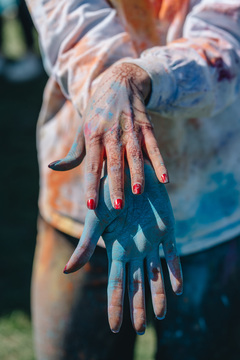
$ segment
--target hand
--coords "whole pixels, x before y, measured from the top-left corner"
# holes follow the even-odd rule
[[[100,235],[104,240],[106,247],[109,263],[108,294],[108,312],[110,328],[114,332],[118,332],[121,326],[123,310],[123,300],[124,296],[126,267],[128,268],[128,283],[131,314],[133,325],[137,333],[144,333],[146,322],[144,287],[144,262],[145,260],[152,297],[152,301],[155,314],[158,319],[164,318],[166,311],[166,299],[158,247],[162,244],[169,271],[173,291],[177,294],[182,294],[182,277],[180,261],[177,253],[174,232],[174,220],[170,202],[164,185],[160,184],[150,164],[146,161],[145,165],[146,187],[143,195],[136,197],[131,193],[129,170],[125,170],[126,200],[126,207],[122,210],[118,211],[112,208],[109,191],[109,177],[104,177],[101,181],[98,208],[94,211],[88,211],[83,233],[78,245],[66,266],[63,272],[68,273],[78,270],[89,260],[93,253]]]
[[[89,102],[83,117],[83,124],[80,128],[70,152],[64,159],[52,163],[48,166],[55,170],[68,170],[80,164],[86,152],[86,201],[89,209],[97,208],[99,185],[103,161],[107,157],[110,192],[112,205],[116,210],[124,207],[124,154],[126,153],[131,175],[131,187],[134,194],[141,194],[144,189],[144,166],[142,148],[144,148],[146,154],[151,161],[160,182],[164,183],[168,182],[168,175],[154,135],[152,125],[146,111],[144,101],[150,92],[151,86],[150,78],[146,72],[134,64],[123,63],[111,67],[105,74]]]

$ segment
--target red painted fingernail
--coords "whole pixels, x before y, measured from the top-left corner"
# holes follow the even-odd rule
[[[163,174],[161,177],[164,184],[169,182],[168,175],[167,174]]]
[[[122,199],[116,199],[114,202],[114,208],[118,210],[121,209],[122,209],[123,202]]]
[[[67,269],[66,271],[67,265],[67,263],[63,271],[64,274],[68,274]]]
[[[137,195],[141,194],[141,185],[139,184],[135,184],[133,187],[133,193]]]
[[[87,201],[87,205],[88,209],[92,210],[95,209],[95,203],[94,199],[90,199]]]

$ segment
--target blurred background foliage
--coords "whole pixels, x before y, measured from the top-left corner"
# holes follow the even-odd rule
[[[38,184],[38,169],[35,136],[37,118],[41,105],[43,89],[47,80],[47,75],[43,71],[35,78],[20,82],[8,81],[5,77],[0,75],[0,108],[1,160],[0,195],[1,199],[0,214],[1,241],[0,266],[0,360],[34,360],[31,331],[30,308],[30,291],[31,271],[35,245],[36,231]],[[21,26],[15,17],[3,20],[3,36],[5,40],[3,46],[3,53],[8,63],[15,63],[23,57],[26,49],[23,39]],[[135,356],[135,360],[153,360],[156,340],[154,334],[153,328],[149,326],[144,336],[138,336]],[[37,34],[35,34],[35,45],[37,50]]]

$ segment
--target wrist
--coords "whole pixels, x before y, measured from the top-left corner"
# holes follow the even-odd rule
[[[151,79],[149,75],[146,70],[143,69],[139,66],[135,64],[126,62],[125,62],[114,64],[111,70],[115,75],[121,74],[122,76],[123,72],[129,80],[133,82],[140,92],[146,104],[149,99],[151,94],[152,84]]]
[[[148,73],[143,69],[137,65],[130,63],[126,63],[134,69],[136,70],[136,72],[138,75],[135,80],[134,82],[136,83],[139,89],[142,94],[143,98],[146,104],[150,97],[151,91],[151,80]]]

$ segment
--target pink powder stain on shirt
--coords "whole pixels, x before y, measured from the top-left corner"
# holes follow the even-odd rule
[[[226,80],[230,81],[231,80],[235,77],[230,71],[228,68],[226,68],[222,59],[223,58],[218,58],[218,60],[217,58],[213,64],[212,62],[212,66],[216,67],[218,70],[218,81]]]

